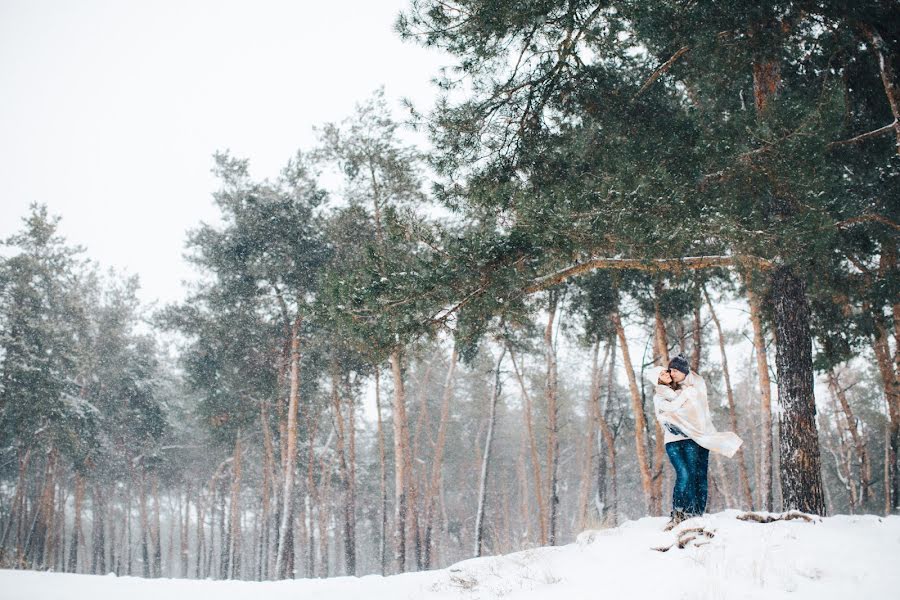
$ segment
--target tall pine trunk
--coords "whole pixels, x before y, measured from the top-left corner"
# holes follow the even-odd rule
[[[294,490],[294,474],[297,450],[297,423],[299,407],[300,367],[300,337],[301,317],[297,314],[291,328],[290,365],[290,388],[287,414],[285,455],[283,459],[284,469],[283,477],[284,481],[276,563],[276,573],[278,578],[292,578],[294,569],[294,554],[292,529],[294,510],[293,504]]]
[[[489,471],[489,465],[496,419],[496,409],[501,389],[500,376],[500,370],[507,346],[503,345],[494,370],[494,383],[490,403],[488,428],[485,441],[481,469],[479,490],[475,524],[475,541],[474,556],[478,557],[482,555],[483,547],[485,506]]]
[[[458,360],[458,354],[456,344],[454,344],[444,384],[439,425],[434,450],[434,455],[430,478],[423,506],[425,522],[424,549],[423,567],[429,570],[433,561],[433,533],[435,518],[435,510],[436,498],[443,473],[443,457],[450,412],[450,403],[453,392],[453,378]]]
[[[398,572],[404,572],[406,568],[406,548],[408,521],[409,479],[408,466],[408,426],[407,421],[405,391],[402,373],[401,354],[398,348],[391,353],[390,360],[394,385],[393,419],[394,441],[395,485],[395,520],[394,535],[395,551],[394,558]]]
[[[623,363],[628,381],[633,413],[635,421],[635,443],[642,488],[645,504],[644,508],[649,514],[653,492],[652,479],[647,450],[647,443],[645,438],[646,422],[638,386],[620,315],[617,311],[611,314],[611,319],[615,327],[622,354]]]
[[[779,422],[780,470],[783,504],[785,510],[794,509],[824,516],[825,508],[821,472],[820,452],[815,417],[816,411],[813,387],[812,354],[808,304],[803,280],[796,275],[790,266],[781,265],[772,273],[772,290],[777,338],[776,348],[779,400],[782,410]]]
[[[558,423],[558,379],[556,353],[553,343],[553,325],[557,310],[558,298],[558,291],[550,291],[548,311],[549,315],[544,334],[544,346],[547,372],[545,385],[548,417],[548,432],[547,453],[549,510],[548,535],[548,543],[552,546],[556,545],[557,539],[557,528],[559,513],[558,476],[559,454]]]
[[[733,431],[738,432],[737,412],[731,380],[722,328],[705,285],[702,290],[717,332],[722,364],[723,374],[728,402],[731,427]],[[753,506],[752,494],[742,445],[737,451],[736,456],[738,463],[742,496],[747,509],[752,510]]]
[[[523,418],[529,445],[530,459],[535,489],[534,493],[538,507],[539,541],[541,546],[547,545],[548,534],[547,527],[548,522],[546,502],[543,493],[543,478],[532,418],[533,405],[521,372],[518,366],[512,349],[508,347],[512,364],[520,387],[524,402],[523,411]]]

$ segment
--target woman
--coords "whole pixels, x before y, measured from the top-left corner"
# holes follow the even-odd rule
[[[703,514],[706,508],[708,456],[710,450],[731,458],[743,442],[734,432],[718,432],[712,422],[707,399],[705,380],[698,374],[690,370],[687,360],[679,355],[671,360],[667,368],[653,367],[647,370],[647,378],[655,385],[654,404],[656,416],[664,430],[664,441],[667,454],[676,474],[670,519],[665,528],[666,532],[685,519]]]

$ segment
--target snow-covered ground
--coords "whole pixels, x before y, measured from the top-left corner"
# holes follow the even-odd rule
[[[579,599],[652,600],[771,599],[821,600],[892,599],[900,597],[900,516],[837,516],[807,521],[800,519],[763,523],[739,520],[740,511],[731,510],[685,521],[670,533],[660,531],[667,519],[650,517],[624,523],[618,528],[583,532],[575,543],[566,546],[537,548],[508,555],[466,560],[445,569],[385,577],[371,576],[255,583],[229,581],[147,580],[132,577],[96,576],[0,570],[0,600],[88,599],[93,600],[169,600],[186,599],[321,600],[480,599]],[[665,552],[654,549],[672,546]]]

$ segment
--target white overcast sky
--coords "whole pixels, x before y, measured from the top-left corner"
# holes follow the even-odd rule
[[[446,60],[436,53],[402,41],[393,30],[394,19],[407,0],[350,0],[342,2],[255,0],[76,0],[0,0],[0,238],[18,230],[31,202],[43,203],[62,218],[61,233],[71,242],[86,246],[87,254],[103,266],[140,274],[143,301],[165,303],[183,298],[181,280],[193,278],[193,271],[182,259],[186,229],[217,218],[211,195],[217,184],[210,172],[213,151],[230,149],[235,156],[249,158],[253,177],[274,177],[296,150],[314,145],[313,126],[347,117],[355,105],[383,84],[389,101],[398,109],[400,97],[410,97],[419,108],[430,108],[436,93],[429,80]]]

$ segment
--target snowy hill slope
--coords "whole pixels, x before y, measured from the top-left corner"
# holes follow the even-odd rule
[[[740,511],[731,510],[685,521],[670,533],[660,531],[667,519],[653,516],[625,523],[618,528],[583,532],[575,543],[566,546],[537,548],[508,555],[467,560],[442,570],[382,577],[372,576],[256,583],[227,581],[149,580],[127,577],[78,575],[0,570],[0,600],[90,599],[165,600],[213,598],[217,600],[258,599],[372,600],[429,599],[644,599],[690,600],[778,598],[805,600],[900,598],[900,518],[868,515],[785,520],[768,523],[739,520]]]

